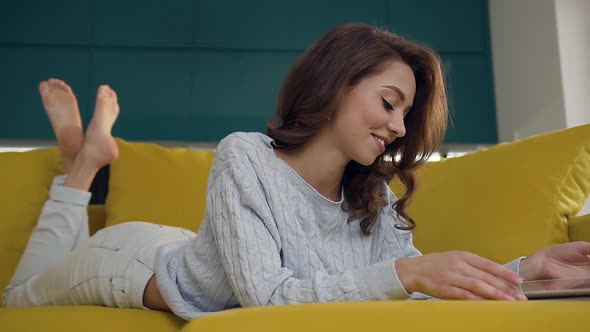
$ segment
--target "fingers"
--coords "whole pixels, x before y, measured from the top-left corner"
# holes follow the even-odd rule
[[[518,274],[499,264],[476,255],[465,252],[454,251],[450,252],[428,254],[398,262],[398,277],[406,282],[405,286],[411,286],[412,290],[432,295],[439,298],[450,299],[467,299],[480,300],[485,299],[508,300],[527,300],[519,287],[523,280]]]
[[[571,245],[575,246],[575,247],[582,256],[590,257],[590,242],[582,241],[575,241],[577,242],[572,242]]]
[[[523,278],[515,272],[509,269],[504,266],[492,261],[476,255],[475,254],[465,253],[467,256],[467,261],[471,266],[475,268],[486,272],[498,278],[500,278],[510,283],[515,286],[519,286],[522,282]]]
[[[486,300],[486,298],[473,293],[472,292],[462,288],[458,287],[449,287],[448,289],[444,290],[444,293],[447,294],[447,299],[468,300]]]
[[[527,300],[526,296],[514,285],[485,271],[469,266],[465,276],[459,283],[468,290],[478,295],[488,299],[505,300]]]
[[[510,296],[506,296],[502,293],[498,293],[493,295],[496,289],[482,282],[480,284],[476,279],[465,277],[457,280],[462,286],[449,286],[443,287],[435,291],[435,293],[444,294],[444,299],[455,300],[486,300],[490,299],[501,300],[516,300]],[[481,290],[487,288],[487,295],[479,295],[485,293],[486,291]]]
[[[484,298],[502,300],[527,300],[526,296],[520,291],[519,287],[523,280],[521,276],[507,268],[497,263],[474,254],[464,252],[463,255],[467,264],[464,268],[462,277],[460,277],[459,284],[464,289]]]

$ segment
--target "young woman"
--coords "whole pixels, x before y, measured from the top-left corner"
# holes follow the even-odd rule
[[[448,252],[422,255],[412,244],[413,220],[404,210],[414,190],[414,172],[438,146],[445,132],[447,112],[445,87],[439,58],[429,49],[382,30],[364,25],[343,25],[327,33],[294,64],[282,87],[277,113],[265,135],[258,133],[234,133],[220,142],[208,184],[207,211],[198,235],[183,229],[135,221],[105,228],[89,238],[86,209],[91,194],[87,191],[98,169],[116,159],[119,152],[110,132],[119,112],[116,93],[108,86],[99,87],[94,115],[84,137],[76,100],[69,86],[54,78],[40,84],[41,96],[58,141],[65,175],[57,177],[19,265],[4,295],[5,306],[60,305],[87,304],[168,310],[187,320],[207,313],[236,307],[318,302],[405,299],[421,293],[444,299],[476,299],[525,300],[517,285],[524,279],[590,276],[590,243],[578,242],[550,247],[504,266],[467,252]],[[385,184],[397,175],[409,190],[398,200]]]

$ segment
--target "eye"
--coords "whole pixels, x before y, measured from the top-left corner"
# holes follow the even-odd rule
[[[390,111],[393,111],[394,109],[391,103],[390,103],[383,97],[381,97],[381,98],[384,108]]]

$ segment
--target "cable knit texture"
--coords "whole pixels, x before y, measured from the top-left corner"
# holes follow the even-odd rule
[[[259,133],[233,133],[220,142],[209,179],[206,214],[197,236],[190,240],[168,244],[160,248],[155,264],[157,284],[166,302],[175,314],[188,320],[213,312],[239,307],[322,302],[406,299],[410,296],[399,281],[394,264],[394,259],[417,256],[421,254],[413,245],[411,232],[399,230],[394,225],[402,223],[391,206],[397,199],[384,182],[383,189],[389,204],[384,208],[370,235],[362,235],[358,219],[348,223],[349,214],[342,209],[343,199],[338,202],[331,201],[320,194],[274,153],[269,137]],[[522,257],[508,264],[508,268],[517,272]],[[418,299],[431,298],[416,291],[411,297]]]
[[[160,249],[156,263],[156,279],[163,297],[175,314],[188,320],[208,313],[236,307],[321,302],[405,299],[409,296],[397,278],[393,259],[421,255],[413,246],[411,232],[395,229],[395,224],[400,223],[390,205],[383,210],[378,222],[369,236],[362,235],[358,220],[347,223],[348,213],[342,210],[343,200],[334,202],[321,195],[274,153],[270,138],[260,133],[234,133],[220,142],[209,180],[205,218],[196,237],[192,240],[166,245]],[[384,182],[383,188],[391,204],[396,199]]]

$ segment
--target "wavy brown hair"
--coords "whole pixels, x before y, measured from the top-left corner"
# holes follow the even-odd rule
[[[416,92],[412,108],[405,118],[406,136],[397,139],[386,147],[386,151],[369,166],[364,166],[353,160],[346,167],[342,181],[346,202],[344,209],[350,212],[349,222],[360,217],[360,226],[364,234],[369,234],[381,211],[387,204],[384,195],[384,183],[389,183],[396,175],[407,190],[405,194],[392,205],[396,213],[406,221],[405,225],[396,225],[397,229],[413,230],[417,223],[404,211],[416,189],[415,171],[425,163],[441,142],[446,131],[448,114],[446,93],[441,62],[436,53],[429,48],[407,40],[383,29],[363,24],[349,24],[339,26],[330,31],[306,51],[291,68],[284,82],[279,96],[276,116],[268,123],[267,134],[274,140],[273,145],[277,149],[294,150],[303,145],[316,135],[337,110],[342,96],[349,89],[368,76],[376,74],[393,61],[403,62],[412,69],[416,82]]]

